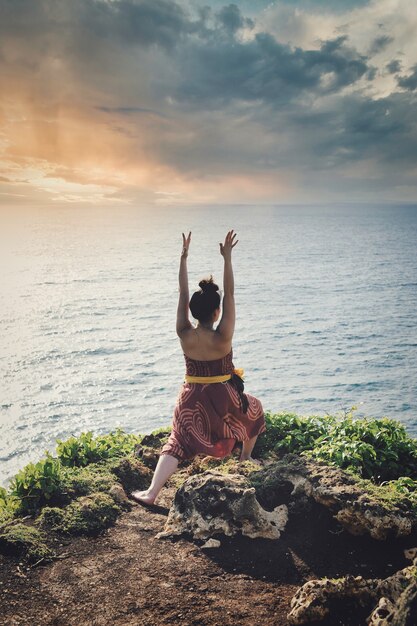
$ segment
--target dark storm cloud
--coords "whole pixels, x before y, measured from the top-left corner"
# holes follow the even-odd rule
[[[297,9],[306,10],[314,12],[340,13],[369,4],[369,0],[296,0],[275,0],[275,4],[269,0],[239,0],[238,4],[241,9],[246,15],[250,15],[258,13],[274,4],[288,5],[292,7],[296,4]],[[217,8],[225,4],[224,0],[211,0],[210,5]],[[207,0],[201,0],[201,4],[207,4]]]
[[[417,63],[412,69],[412,73],[407,76],[403,77],[397,77],[397,81],[399,86],[405,89],[412,91],[417,89]]]
[[[393,59],[393,60],[389,62],[386,66],[387,71],[391,74],[393,74],[397,73],[401,71],[401,63],[402,62],[397,59]]]
[[[245,42],[233,40],[214,38],[200,42],[191,42],[180,58],[182,69],[182,79],[175,94],[178,99],[193,101],[199,106],[211,105],[217,101],[219,104],[234,100],[274,102],[278,106],[286,103],[306,92],[320,94],[332,93],[356,82],[370,69],[364,56],[359,54],[348,44],[345,36],[323,42],[319,50],[305,50],[281,44],[271,35],[265,32],[256,34],[254,38]]]
[[[252,28],[254,27],[254,21],[248,18],[244,18],[242,14],[236,4],[232,4],[223,7],[216,15],[219,22],[225,29],[231,33],[236,33],[240,29],[245,27]]]
[[[8,35],[30,34],[32,36],[52,34],[58,37],[62,36],[66,38],[70,35],[80,41],[86,37],[95,39],[121,40],[127,45],[134,44],[145,45],[157,44],[168,49],[174,46],[184,33],[193,28],[180,5],[168,0],[71,0],[71,2],[48,0],[20,0],[16,2],[2,0],[0,4],[0,31]],[[47,52],[51,40],[45,39],[43,52]]]
[[[125,86],[127,93],[134,92],[139,79],[135,74],[135,59],[138,69],[162,97],[173,95],[177,100],[202,106],[236,100],[275,102],[279,106],[306,92],[323,94],[335,92],[354,83],[370,70],[367,59],[350,46],[345,36],[323,42],[319,50],[306,50],[283,45],[267,32],[261,32],[243,42],[238,36],[242,28],[253,28],[253,22],[242,15],[236,4],[229,4],[214,13],[204,8],[192,17],[176,2],[165,0],[74,0],[70,2],[45,0],[34,3],[30,0],[22,0],[18,3],[0,1],[2,17],[0,28],[9,38],[20,38],[22,55],[29,70],[49,58],[60,59],[75,78],[84,84],[114,92],[114,85]],[[147,49],[152,45],[169,54],[164,62],[142,56],[137,59],[137,47]],[[141,107],[142,103],[134,102],[126,107]]]
[[[174,47],[183,34],[188,32],[191,26],[182,9],[177,3],[166,0],[144,0],[137,2],[130,0],[120,0],[111,3],[111,18],[116,26],[115,34],[125,41],[145,45],[156,44],[168,48]]]
[[[376,158],[379,162],[387,164],[394,163],[396,167],[403,167],[417,163],[417,120],[413,112],[413,104],[410,95],[406,93],[395,93],[377,100],[368,99],[360,95],[353,95],[340,102],[334,113],[334,124],[339,129],[343,128],[343,133],[330,135],[326,141],[319,144],[318,149],[327,154],[338,153],[342,161],[355,161],[366,158]]]

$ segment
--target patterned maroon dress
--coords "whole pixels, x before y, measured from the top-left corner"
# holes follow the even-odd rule
[[[245,393],[248,403],[247,413],[243,411],[241,395],[232,380],[222,383],[213,383],[205,384],[184,382],[180,390],[174,413],[171,435],[160,453],[172,455],[180,461],[191,459],[198,454],[222,458],[231,453],[237,441],[247,440],[265,431],[266,427],[262,403],[255,397]],[[232,349],[229,354],[222,358],[208,361],[198,361],[185,356],[187,376],[215,376],[234,373]]]

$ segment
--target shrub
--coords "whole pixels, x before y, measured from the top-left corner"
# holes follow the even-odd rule
[[[266,427],[266,431],[259,438],[254,449],[254,456],[258,456],[263,457],[269,453],[274,452],[302,452],[300,451],[311,449],[317,439],[328,431],[329,424],[334,422],[336,418],[329,416],[310,416],[304,417],[291,413],[284,413],[272,414],[267,411],[265,415]]]
[[[44,505],[60,497],[62,493],[62,482],[61,465],[59,460],[47,453],[47,457],[35,463],[30,463],[17,473],[12,480],[10,486],[10,495],[18,499],[17,513],[32,513],[36,511]]]
[[[13,518],[18,508],[19,504],[19,500],[15,497],[8,493],[6,489],[0,486],[0,525],[9,520]]]
[[[329,464],[334,464],[359,476],[377,481],[395,480],[403,476],[417,479],[417,440],[410,437],[400,422],[384,417],[380,419],[370,418],[356,418],[353,414],[357,407],[352,407],[350,411],[342,416],[312,416],[304,417],[289,413],[269,414],[265,415],[267,430],[258,438],[254,451],[254,456],[263,456],[273,453],[287,452],[302,453]]]
[[[343,469],[349,469],[364,478],[370,478],[379,482],[389,480],[394,480],[403,476],[417,478],[417,441],[409,436],[401,423],[391,419],[385,418],[378,419],[368,418],[357,419],[350,413],[340,420],[335,421],[329,428],[327,433],[317,439],[311,453],[314,458],[337,465]]]
[[[141,442],[142,437],[139,435],[125,433],[122,429],[119,428],[114,431],[106,435],[100,435],[95,437],[91,431],[81,433],[78,437],[71,437],[65,441],[57,439],[57,455],[64,466],[85,466],[89,464],[115,457],[125,456],[133,452],[135,445]]]

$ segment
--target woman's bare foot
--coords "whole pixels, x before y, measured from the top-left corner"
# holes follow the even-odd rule
[[[240,457],[239,460],[241,462],[246,461],[250,461],[255,464],[259,466],[261,466],[263,465],[262,461],[261,461],[252,457]]]
[[[147,504],[151,505],[155,503],[156,496],[154,496],[150,490],[146,490],[144,491],[133,491],[130,495],[132,499],[141,504]]]

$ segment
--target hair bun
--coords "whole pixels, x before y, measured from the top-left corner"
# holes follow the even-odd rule
[[[207,292],[217,292],[219,289],[218,285],[213,282],[213,278],[211,275],[209,279],[203,279],[199,282],[199,286],[204,293]]]

